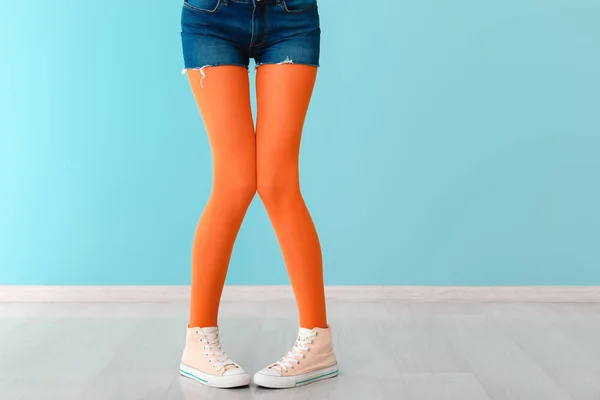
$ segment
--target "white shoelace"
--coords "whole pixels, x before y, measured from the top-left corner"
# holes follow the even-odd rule
[[[295,365],[300,364],[300,360],[307,357],[301,351],[311,351],[306,345],[314,343],[313,339],[311,338],[317,336],[312,331],[306,332],[301,331],[294,346],[282,359],[277,362],[273,364],[271,368],[277,367],[287,372],[289,367],[293,369]]]
[[[218,331],[212,332],[197,331],[195,332],[204,336],[204,339],[201,339],[201,342],[204,343],[204,349],[210,352],[213,357],[209,360],[218,371],[228,366],[232,366],[237,367],[237,365],[226,355],[221,346],[219,338]]]

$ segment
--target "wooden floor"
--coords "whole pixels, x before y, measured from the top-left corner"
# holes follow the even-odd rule
[[[600,304],[362,303],[330,303],[328,308],[341,372],[340,377],[299,388],[280,391],[253,387],[231,390],[207,388],[177,375],[187,320],[187,305],[183,303],[62,303],[0,303],[0,400],[29,399],[185,400],[200,399],[415,399],[422,400],[447,399],[600,400]],[[225,348],[231,357],[249,371],[254,371],[279,358],[293,346],[297,330],[294,304],[290,302],[272,304],[226,302],[222,306],[220,327]]]

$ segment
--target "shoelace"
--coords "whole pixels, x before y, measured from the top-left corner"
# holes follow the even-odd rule
[[[206,333],[197,331],[195,332],[203,335],[205,339],[201,339],[201,343],[205,343],[204,349],[210,351],[213,357],[209,360],[218,371],[228,366],[232,366],[237,367],[237,365],[226,355],[221,346],[218,334],[217,332],[213,333]]]
[[[273,364],[271,368],[276,367],[281,369],[286,372],[288,371],[288,368],[294,368],[294,365],[300,364],[299,356],[302,360],[307,357],[301,351],[311,351],[306,345],[314,343],[314,342],[311,338],[317,335],[313,334],[305,335],[300,334],[294,346],[282,359],[277,362]]]

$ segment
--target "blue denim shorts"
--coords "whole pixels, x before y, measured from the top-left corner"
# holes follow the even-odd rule
[[[181,21],[181,34],[185,69],[193,69],[211,66],[232,65],[248,67],[250,58],[254,58],[256,65],[292,63],[318,66],[320,50],[320,27],[317,0],[184,0]]]

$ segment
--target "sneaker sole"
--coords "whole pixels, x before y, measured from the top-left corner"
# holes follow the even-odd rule
[[[250,374],[245,373],[245,374],[230,375],[224,376],[210,375],[180,363],[180,374],[197,382],[204,385],[217,388],[229,388],[245,386],[249,385],[251,378]]]
[[[333,366],[319,370],[295,376],[275,376],[267,375],[257,372],[254,376],[254,383],[260,386],[270,388],[292,388],[305,385],[327,379],[335,377],[339,374],[339,369],[337,364],[333,365]]]

